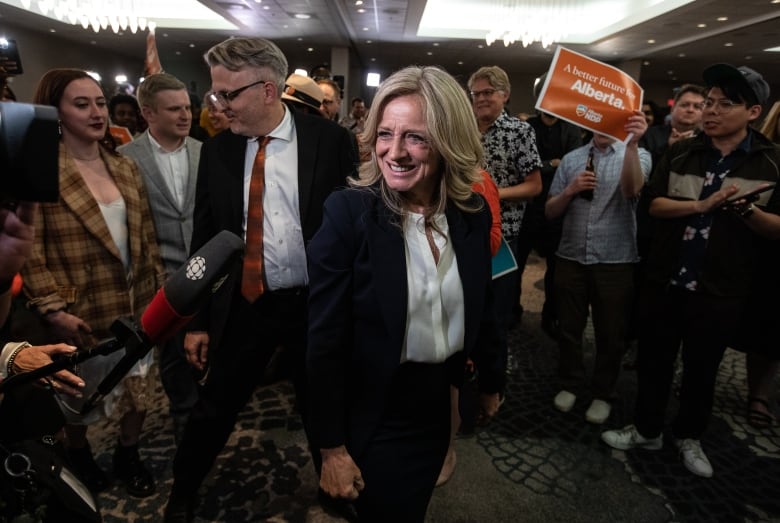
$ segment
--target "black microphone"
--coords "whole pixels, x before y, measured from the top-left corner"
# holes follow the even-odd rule
[[[212,238],[190,257],[188,261],[169,278],[151,301],[140,320],[141,328],[136,327],[135,332],[128,332],[123,328],[126,353],[122,358],[97,387],[97,391],[85,402],[80,412],[84,415],[94,408],[121,380],[140,359],[144,357],[153,346],[169,339],[188,323],[208,298],[218,290],[236,264],[244,250],[245,244],[241,238],[227,230],[223,230]]]

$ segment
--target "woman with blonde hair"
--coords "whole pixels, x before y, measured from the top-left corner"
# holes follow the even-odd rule
[[[33,103],[57,107],[60,120],[59,173],[60,201],[40,204],[35,220],[36,232],[32,254],[23,270],[24,288],[28,307],[39,314],[47,328],[46,343],[63,342],[83,348],[93,347],[98,340],[111,336],[110,325],[119,317],[134,316],[137,320],[162,282],[163,272],[145,188],[134,162],[114,152],[114,143],[107,131],[109,118],[106,98],[99,84],[84,71],[76,69],[53,69],[40,78]],[[60,401],[69,423],[66,427],[66,445],[72,466],[91,490],[98,491],[108,487],[108,478],[95,462],[86,437],[87,425],[109,415],[119,423],[119,439],[113,457],[114,475],[124,482],[129,494],[145,498],[156,491],[153,477],[140,460],[137,447],[153,383],[149,375],[152,353],[142,359],[96,409],[85,416],[80,414],[81,401]],[[120,350],[108,356],[91,358],[79,366],[78,371],[87,384],[83,398],[88,397],[125,352]]]
[[[422,522],[450,441],[450,385],[462,381],[467,356],[479,365],[485,412],[495,414],[503,376],[496,371],[497,345],[494,336],[491,287],[490,212],[483,199],[472,192],[472,185],[481,179],[482,146],[466,93],[450,75],[436,67],[408,67],[393,74],[380,85],[362,137],[372,148],[372,159],[361,167],[360,179],[350,181],[351,188],[332,194],[325,203],[323,225],[308,246],[310,287],[307,367],[312,390],[311,433],[322,459],[320,486],[329,496],[353,500],[361,521],[391,521]]]

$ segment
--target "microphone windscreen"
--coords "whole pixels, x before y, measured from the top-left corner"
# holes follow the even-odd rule
[[[244,250],[244,242],[240,237],[228,231],[223,230],[212,238],[192,255],[187,262],[174,273],[163,286],[168,303],[173,311],[179,316],[192,316],[200,309],[202,305],[219,287],[229,273],[232,267]]]
[[[144,312],[140,321],[142,329],[152,343],[157,344],[161,343],[172,337],[189,322],[193,315],[185,316],[181,315],[172,307],[165,294],[165,288],[161,288],[157,293]]]

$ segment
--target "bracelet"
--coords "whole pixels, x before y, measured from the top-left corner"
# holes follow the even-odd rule
[[[15,374],[13,367],[14,362],[19,352],[24,349],[31,346],[31,343],[25,342],[19,345],[12,353],[9,357],[6,370],[8,376]]]

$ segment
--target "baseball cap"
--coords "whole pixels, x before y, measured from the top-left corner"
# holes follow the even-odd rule
[[[745,66],[735,67],[729,64],[723,63],[719,63],[711,66],[704,70],[703,75],[703,79],[708,87],[719,86],[723,84],[731,84],[735,85],[746,100],[750,101],[754,101],[762,105],[769,99],[770,89],[768,84],[761,74],[750,68]]]

